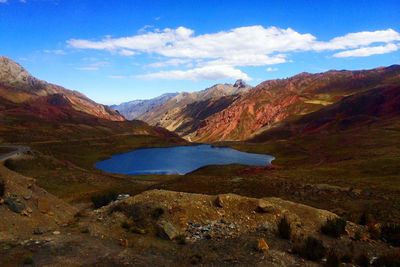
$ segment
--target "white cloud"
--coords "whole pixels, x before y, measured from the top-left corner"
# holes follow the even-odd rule
[[[192,29],[181,27],[174,29],[167,28],[162,30],[156,29],[149,31],[143,30],[133,36],[114,38],[109,36],[100,40],[71,39],[66,42],[73,48],[85,49],[104,50],[125,56],[132,56],[140,54],[156,55],[161,56],[162,60],[148,64],[149,67],[161,68],[171,66],[179,66],[185,69],[157,72],[141,76],[148,77],[161,78],[182,77],[182,79],[195,79],[217,77],[208,71],[221,74],[219,78],[233,77],[233,74],[240,76],[247,75],[238,68],[249,66],[266,66],[289,62],[288,56],[292,53],[306,51],[332,51],[336,52],[333,56],[337,57],[356,56],[364,56],[387,53],[397,50],[400,43],[400,34],[396,31],[391,29],[350,33],[332,39],[328,41],[320,41],[310,33],[300,33],[290,28],[284,29],[276,27],[265,27],[258,25],[236,28],[226,31],[196,35]]]
[[[97,61],[99,62],[94,62],[88,65],[80,67],[78,67],[75,69],[86,71],[96,71],[110,64],[106,61]]]
[[[278,71],[278,68],[269,67],[265,70],[268,72],[273,72]]]
[[[343,36],[334,38],[328,42],[318,42],[312,47],[316,50],[339,50],[346,49],[357,48],[361,46],[367,46],[376,43],[389,43],[397,41],[400,41],[400,34],[392,29],[388,29],[386,30],[382,30],[370,32],[365,31],[361,32],[354,33],[350,33]]]
[[[364,47],[352,50],[348,50],[337,53],[332,56],[339,58],[350,57],[364,57],[374,55],[383,54],[396,51],[399,49],[399,46],[394,44],[389,44],[382,46]]]
[[[123,50],[118,51],[118,54],[122,56],[132,56],[136,54],[134,51],[126,49],[121,49]]]
[[[58,49],[54,50],[44,50],[45,53],[59,55],[64,55],[66,54],[64,50]]]
[[[309,49],[308,48],[316,38],[310,34],[300,34],[291,29],[280,29],[276,27],[263,28],[262,26],[239,27],[229,31],[224,31],[216,33],[194,36],[194,31],[184,27],[179,27],[176,29],[167,29],[135,35],[130,37],[116,38],[106,38],[100,41],[96,41],[73,39],[68,41],[69,45],[76,48],[115,51],[125,50],[125,49],[139,53],[155,53],[168,58],[195,59],[205,59],[216,60],[220,63],[237,66],[260,65],[282,63],[284,56],[280,55],[279,58],[270,55],[284,52]]]
[[[78,70],[89,71],[96,71],[100,68],[91,66],[87,66],[85,67],[79,67],[75,68]]]
[[[179,27],[175,30],[167,28],[162,31],[157,31],[144,33],[129,37],[117,38],[106,37],[100,41],[94,41],[74,39],[69,40],[68,44],[76,48],[103,50],[116,51],[125,49],[130,50],[141,52],[154,52],[160,50],[165,46],[168,46],[170,42],[175,42],[186,38],[190,36],[193,32],[185,27]]]
[[[177,66],[182,65],[189,64],[193,61],[192,60],[176,58],[173,58],[169,60],[155,62],[147,65],[147,66],[155,68],[160,68],[170,66]]]
[[[286,62],[286,60],[285,55],[281,54],[271,56],[259,54],[260,55],[251,54],[247,55],[243,54],[233,54],[229,57],[207,62],[207,64],[218,65],[223,64],[221,65],[242,66],[261,66],[278,64]]]
[[[207,66],[186,70],[181,70],[163,71],[142,75],[138,75],[137,78],[148,79],[167,79],[190,80],[213,80],[229,78],[230,79],[236,79],[251,80],[251,78],[245,73],[238,69],[225,65],[217,65],[213,66]]]

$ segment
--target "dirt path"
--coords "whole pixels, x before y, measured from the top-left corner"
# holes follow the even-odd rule
[[[1,145],[0,147],[3,148],[9,148],[14,150],[14,151],[0,155],[0,162],[2,162],[11,158],[17,157],[30,151],[30,148],[26,146],[14,145]]]

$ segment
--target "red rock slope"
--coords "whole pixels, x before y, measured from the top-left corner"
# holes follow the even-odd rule
[[[304,73],[285,79],[267,81],[262,83],[238,99],[225,109],[209,117],[200,125],[196,131],[186,136],[193,141],[202,141],[206,142],[224,140],[245,140],[261,132],[276,126],[285,121],[290,121],[335,103],[347,96],[374,88],[378,86],[386,86],[400,84],[400,65],[395,65],[390,67],[361,71],[329,71],[324,73],[312,74]]]

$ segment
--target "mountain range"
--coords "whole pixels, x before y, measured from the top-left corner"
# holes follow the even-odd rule
[[[113,109],[117,110],[128,119],[138,119],[155,126],[159,126],[174,132],[179,133],[182,137],[190,133],[197,128],[200,123],[211,115],[226,108],[240,95],[245,93],[252,88],[242,80],[238,80],[233,84],[217,84],[209,88],[200,91],[188,93],[188,92],[164,94],[155,98],[147,100],[136,100],[109,107]]]
[[[322,115],[322,120],[333,120],[332,114],[335,109],[337,114],[351,115],[340,109],[363,110],[363,99],[371,97],[370,110],[381,104],[377,95],[382,93],[381,98],[386,99],[383,95],[392,94],[386,91],[397,92],[400,84],[400,65],[387,66],[368,70],[351,71],[341,70],[333,70],[316,74],[302,73],[286,79],[278,79],[265,81],[253,88],[239,80],[234,85],[228,84],[218,84],[204,90],[192,93],[182,93],[175,95],[162,96],[154,99],[156,104],[147,106],[146,111],[135,117],[155,126],[160,126],[176,133],[190,141],[203,142],[228,141],[238,141],[250,139],[266,131],[303,117],[302,121]],[[117,109],[124,115],[128,116],[123,108]],[[138,103],[134,102],[126,106],[137,107]],[[349,99],[349,96],[354,96],[354,101]],[[398,101],[396,98],[389,101]]]
[[[65,138],[92,138],[117,134],[143,134],[156,135],[164,137],[171,137],[175,135],[161,128],[152,127],[141,121],[127,121],[122,115],[106,106],[96,103],[79,92],[66,89],[60,86],[45,82],[34,77],[19,64],[5,57],[0,57],[0,135],[1,141],[10,142],[29,142]]]
[[[395,65],[367,70],[352,71],[334,70],[316,74],[302,73],[286,79],[266,80],[253,88],[240,79],[233,84],[218,84],[197,92],[170,93],[148,100],[137,100],[109,107],[96,103],[80,93],[35,78],[21,66],[8,58],[0,57],[0,114],[2,138],[7,141],[40,140],[61,136],[67,138],[71,135],[88,138],[92,136],[128,133],[159,135],[170,138],[178,135],[190,141],[201,142],[260,140],[273,136],[281,136],[302,134],[331,129],[338,129],[366,124],[398,115],[400,76],[400,65]]]
[[[178,93],[167,93],[160,96],[151,99],[143,100],[135,100],[127,102],[122,103],[118,105],[111,105],[110,108],[114,110],[116,110],[120,113],[123,114],[126,119],[132,120],[137,118],[141,115],[153,109],[154,109],[168,101],[170,99],[178,95]]]

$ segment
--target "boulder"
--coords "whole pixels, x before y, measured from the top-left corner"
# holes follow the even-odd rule
[[[218,207],[222,208],[224,203],[223,202],[223,197],[221,195],[217,195],[217,196],[214,201],[214,205]]]
[[[127,248],[129,245],[129,241],[126,239],[120,239],[119,241],[119,245],[122,247]]]
[[[47,230],[41,227],[38,227],[33,229],[33,234],[36,235],[41,235],[45,233],[46,231]]]
[[[258,251],[263,252],[265,252],[269,250],[269,247],[267,243],[264,238],[260,238],[258,241],[258,243],[257,247]]]
[[[176,227],[171,223],[166,221],[162,221],[157,224],[158,230],[158,235],[164,239],[173,240],[179,236],[180,234],[180,233]]]
[[[5,202],[8,206],[11,211],[18,213],[20,213],[25,210],[25,205],[26,204],[22,203],[20,199],[16,197],[7,197],[5,200]]]
[[[258,201],[258,205],[256,210],[257,212],[268,213],[274,213],[276,211],[276,207],[274,205],[263,199],[259,199]]]
[[[214,201],[214,205],[221,208],[226,207],[229,202],[234,198],[232,194],[219,194],[221,195],[217,195]]]

